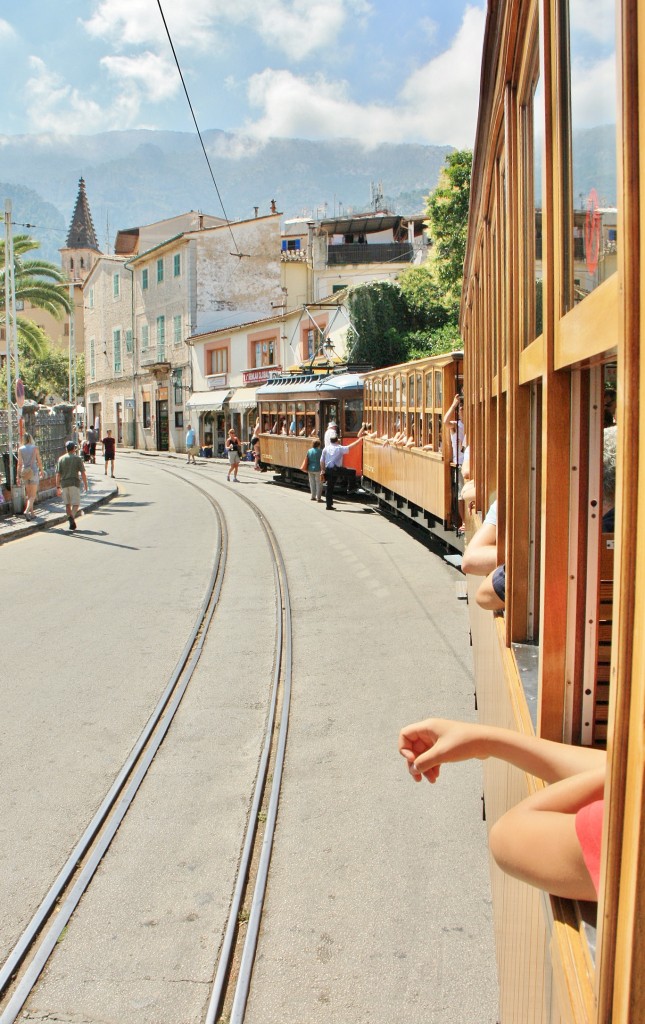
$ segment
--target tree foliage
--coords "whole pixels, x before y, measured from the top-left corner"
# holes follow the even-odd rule
[[[462,348],[458,324],[468,219],[472,155],[471,151],[455,151],[448,156],[437,189],[427,198],[427,210],[434,247],[431,258],[423,265],[410,267],[402,272],[397,283],[381,282],[362,285],[350,289],[347,302],[355,331],[348,333],[348,354],[351,361],[367,363],[377,367]]]
[[[446,296],[458,302],[460,298],[466,245],[472,164],[472,152],[468,150],[458,150],[450,154],[446,159],[447,166],[442,172],[438,186],[429,196],[426,210],[429,220],[430,231],[434,245],[433,265],[436,271],[437,281]]]
[[[25,398],[42,403],[47,395],[54,394],[68,401],[74,400],[69,393],[69,357],[67,353],[57,349],[49,342],[45,341],[43,351],[37,355],[19,339],[19,372],[25,388]],[[82,395],[84,390],[85,368],[84,354],[76,358],[76,377],[79,394]],[[0,371],[0,394],[6,403],[7,386],[6,379],[6,367],[3,365]]]
[[[39,243],[27,235],[16,235],[13,240],[14,252],[14,272],[16,301],[27,301],[32,305],[49,313],[60,320],[65,313],[70,313],[72,308],[65,276],[62,270],[54,264],[41,259],[24,259],[25,255],[39,247]],[[46,335],[36,324],[24,317],[16,316],[18,336],[24,347],[36,355],[46,353]],[[0,323],[6,324],[5,291],[5,242],[0,238]]]

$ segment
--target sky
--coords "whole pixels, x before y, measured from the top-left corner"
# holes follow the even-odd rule
[[[279,137],[321,140],[352,138],[368,147],[386,142],[470,146],[474,144],[486,2],[478,0],[160,0],[200,129],[219,129],[236,133],[242,147]],[[0,136],[48,133],[85,134],[136,128],[194,131],[193,123],[167,37],[158,0],[6,0],[0,7]]]

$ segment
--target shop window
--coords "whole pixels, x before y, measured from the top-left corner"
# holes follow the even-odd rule
[[[183,428],[184,422],[183,411],[175,411],[174,417],[175,419],[175,428]]]
[[[151,405],[150,401],[143,401],[143,427],[147,429],[151,428]]]

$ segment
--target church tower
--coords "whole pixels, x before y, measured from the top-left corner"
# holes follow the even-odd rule
[[[101,254],[98,244],[85,189],[85,180],[81,177],[74,211],[65,247],[60,248],[62,268],[74,284],[82,284],[97,259]]]

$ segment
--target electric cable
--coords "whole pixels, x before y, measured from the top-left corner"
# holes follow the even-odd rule
[[[188,104],[196,130],[204,155],[221,207],[222,211],[236,251],[230,254],[237,257],[240,260],[250,254],[245,254],[240,251],[235,238],[213,171],[196,117],[177,55],[161,4],[161,0],[157,0],[158,6],[167,36]]]

